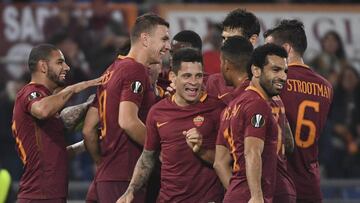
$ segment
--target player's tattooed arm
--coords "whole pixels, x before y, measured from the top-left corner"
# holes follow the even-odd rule
[[[293,151],[295,146],[294,145],[294,138],[289,124],[287,120],[285,126],[285,153],[287,154],[291,154]]]
[[[154,167],[156,158],[158,154],[156,151],[149,151],[144,149],[138,161],[134,170],[134,173],[126,193],[133,193],[133,194],[141,188],[147,181]]]
[[[70,130],[74,129],[77,124],[83,119],[89,106],[92,102],[95,96],[96,95],[91,95],[86,102],[78,105],[67,107],[62,110],[60,114],[60,116],[64,124],[65,128]]]

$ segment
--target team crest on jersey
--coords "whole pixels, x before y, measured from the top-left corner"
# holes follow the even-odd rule
[[[28,99],[29,101],[37,98],[41,96],[42,95],[38,92],[33,92],[29,94]]]
[[[260,114],[255,114],[251,119],[251,125],[252,123],[253,127],[258,128],[260,128],[264,126],[265,122],[265,121],[264,117]]]
[[[131,84],[131,88],[132,92],[137,94],[138,93],[142,93],[143,91],[143,86],[141,82],[140,81],[136,81]]]
[[[193,121],[194,125],[198,127],[202,126],[202,125],[204,121],[204,117],[202,116],[198,116],[194,118]]]

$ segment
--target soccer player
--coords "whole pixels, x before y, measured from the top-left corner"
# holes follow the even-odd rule
[[[242,36],[247,38],[254,46],[257,42],[260,31],[260,24],[256,16],[252,13],[242,9],[235,9],[228,14],[224,20],[222,24],[223,29],[222,34],[224,42],[228,37],[235,36]],[[206,82],[206,90],[208,94],[217,97],[223,101],[227,105],[233,98],[229,94],[235,87],[227,86],[221,73],[216,73],[209,76]]]
[[[66,63],[62,52],[57,48],[52,45],[46,44],[42,44],[32,48],[29,58],[28,63],[31,74],[31,82],[25,86],[18,92],[14,106],[12,127],[13,135],[16,141],[18,152],[24,165],[24,172],[20,181],[18,196],[18,203],[31,202],[57,203],[66,202],[68,174],[67,164],[68,160],[64,132],[64,128],[68,126],[75,126],[74,122],[79,120],[79,118],[87,109],[87,105],[81,105],[68,112],[62,116],[59,112],[72,95],[92,86],[99,85],[102,78],[78,83],[67,87],[53,95],[54,90],[64,85],[66,76],[70,68]]]
[[[98,89],[97,94],[98,104],[90,108],[87,114],[83,130],[86,146],[98,166],[95,178],[95,186],[99,202],[115,202],[120,195],[124,193],[129,184],[136,162],[140,156],[145,139],[146,129],[144,124],[147,113],[150,108],[155,101],[155,96],[149,79],[148,70],[148,65],[156,63],[160,63],[162,56],[166,54],[170,48],[169,35],[169,24],[162,18],[154,14],[145,14],[137,18],[130,35],[131,43],[131,47],[127,56],[122,59],[118,58],[113,63],[105,72],[103,84]],[[134,202],[144,202],[145,191],[139,191]],[[97,123],[100,122],[101,137],[100,148],[98,146]]]
[[[289,68],[287,84],[280,96],[285,104],[286,114],[295,137],[295,146],[294,153],[288,156],[288,169],[296,185],[297,198],[297,202],[321,202],[322,196],[320,189],[320,175],[318,159],[318,140],[326,121],[333,95],[333,90],[331,84],[314,71],[303,62],[303,55],[307,47],[307,40],[304,28],[303,23],[297,20],[282,20],[279,25],[267,31],[264,35],[266,43],[274,43],[278,45],[283,46],[288,53],[288,58]]]
[[[234,159],[233,168],[233,176],[231,177],[230,184],[225,195],[223,202],[272,202],[273,195],[275,187],[277,161],[278,127],[272,112],[269,102],[275,96],[279,94],[285,84],[286,79],[287,65],[286,61],[287,53],[283,48],[275,45],[270,44],[256,48],[253,53],[251,60],[251,67],[248,67],[248,73],[251,80],[250,84],[245,91],[233,100],[225,110],[225,116],[228,121],[228,125],[224,131],[229,142]]]
[[[221,73],[224,78],[225,83],[230,87],[236,88],[230,92],[228,98],[232,100],[242,93],[249,84],[250,80],[249,82],[247,71],[247,66],[250,61],[253,50],[253,46],[246,38],[239,36],[233,36],[225,40],[221,48],[220,57],[220,67]],[[232,150],[224,136],[224,131],[228,121],[224,118],[227,111],[222,111],[220,125],[216,142],[216,151],[215,156],[214,167],[224,187],[227,189],[232,175],[232,163],[234,159],[232,158],[229,150]]]
[[[203,71],[202,57],[200,52],[192,48],[185,48],[177,51],[173,56],[172,69],[170,73],[175,75],[174,80],[176,91],[174,95],[161,101],[153,106],[149,113],[147,120],[147,135],[144,150],[137,163],[130,185],[118,202],[131,202],[137,192],[147,180],[153,168],[158,151],[162,159],[161,174],[161,187],[158,202],[220,202],[223,195],[223,190],[220,182],[211,166],[214,158],[214,149],[218,123],[219,114],[223,107],[223,103],[215,98],[210,98],[202,91]]]
[[[248,75],[246,71],[252,50],[252,46],[248,40],[242,37],[234,36],[235,37],[230,37],[226,40],[221,48],[221,70],[227,85],[235,87],[235,90],[230,93],[233,98],[244,92],[244,90],[249,84]],[[278,151],[277,178],[275,196],[277,191],[283,196],[286,196],[287,200],[283,198],[281,202],[291,202],[291,199],[295,199],[296,192],[295,191],[295,187],[286,169],[286,164],[285,151],[288,152],[293,150],[293,141],[291,131],[286,118],[284,106],[281,100],[277,95],[270,100],[270,105],[272,109],[272,112],[279,127],[277,153]],[[224,134],[225,129],[224,127],[228,125],[228,121],[226,118],[226,110],[222,112],[222,113],[218,136],[217,139],[214,167],[225,188],[228,188],[232,172],[232,165],[233,159],[229,153],[229,149],[232,150],[230,144],[231,140],[225,139],[226,133]],[[251,50],[249,47],[250,44]]]

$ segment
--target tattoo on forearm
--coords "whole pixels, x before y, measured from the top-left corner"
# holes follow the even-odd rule
[[[285,128],[285,150],[286,154],[292,153],[294,149],[294,140],[292,132],[289,125],[287,124]]]
[[[87,103],[83,103],[75,106],[71,106],[66,108],[61,111],[60,116],[65,126],[65,128],[69,129],[73,129],[85,115],[88,105]]]
[[[136,165],[133,176],[128,189],[134,192],[138,191],[147,181],[153,169],[155,164],[155,160],[157,153],[154,151],[150,151],[144,150],[141,155]]]

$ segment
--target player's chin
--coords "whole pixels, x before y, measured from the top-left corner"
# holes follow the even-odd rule
[[[199,94],[197,93],[198,94],[191,93],[193,94],[186,94],[185,97],[184,97],[188,104],[189,103],[193,103],[199,100]]]

